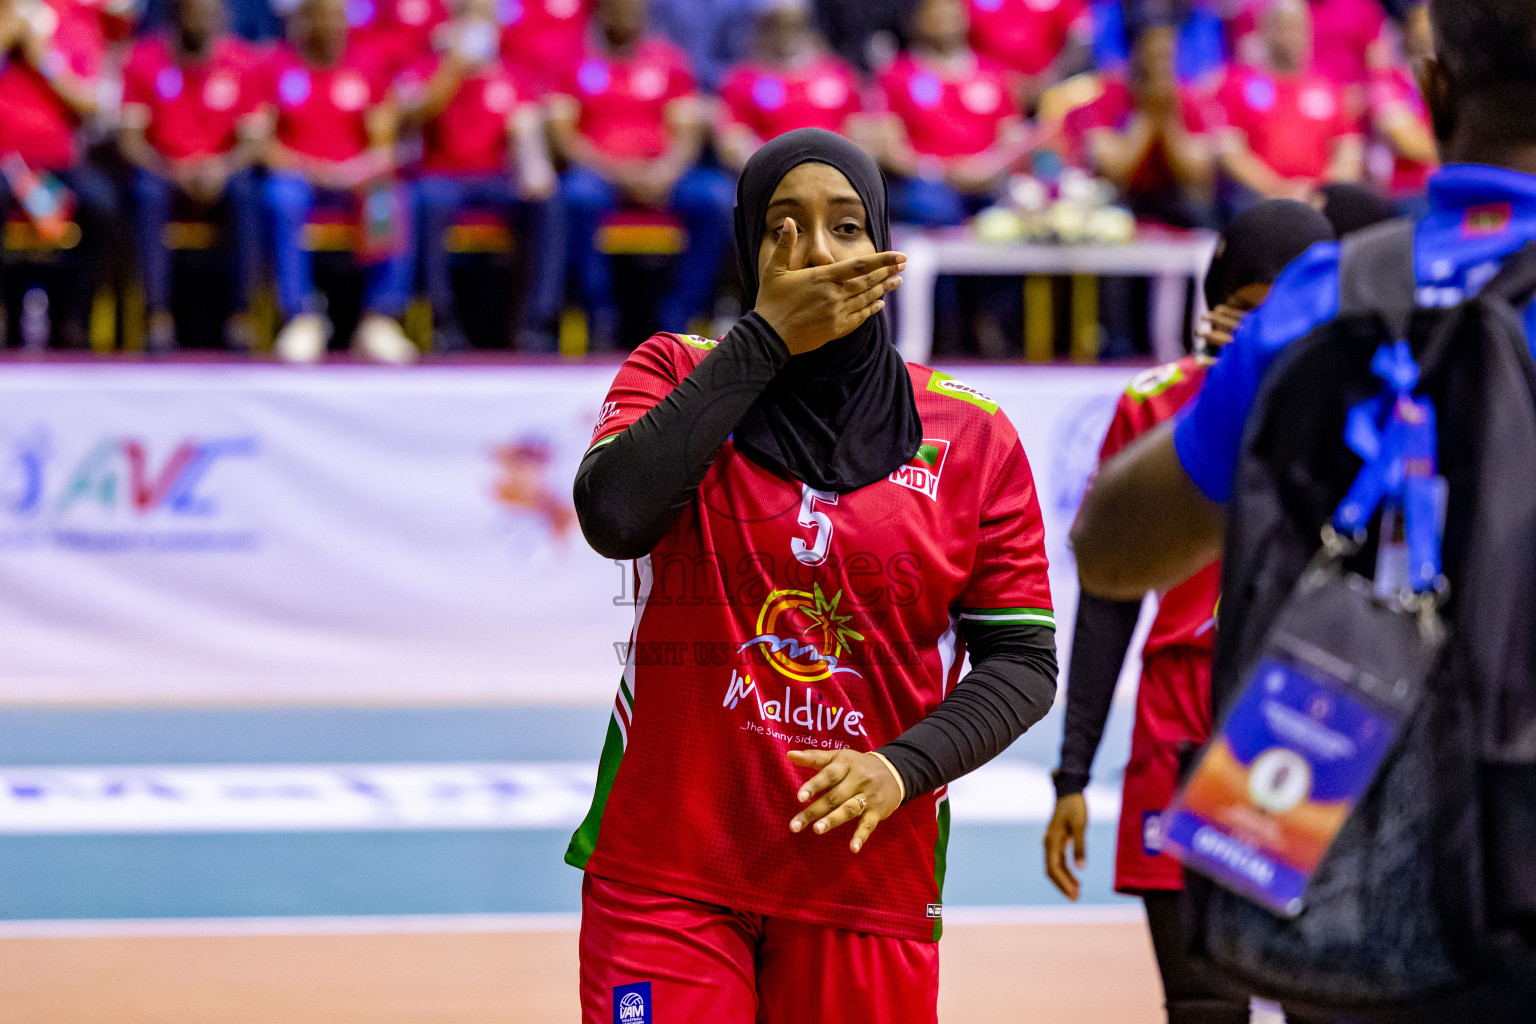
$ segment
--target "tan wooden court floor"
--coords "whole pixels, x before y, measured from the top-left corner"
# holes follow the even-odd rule
[[[574,931],[459,934],[0,939],[0,1024],[569,1024],[576,1021],[576,937]],[[941,1020],[946,1024],[1155,1024],[1161,1019],[1159,986],[1144,925],[1133,923],[1077,923],[1073,924],[951,925],[942,944]]]

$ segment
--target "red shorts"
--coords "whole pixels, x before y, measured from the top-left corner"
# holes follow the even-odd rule
[[[1161,852],[1160,817],[1177,790],[1180,749],[1186,743],[1201,745],[1209,738],[1211,727],[1211,654],[1195,648],[1168,648],[1146,659],[1139,687],[1130,759],[1125,770],[1114,883],[1118,891],[1134,893],[1144,890],[1176,890],[1184,887],[1180,863]]]
[[[806,1022],[863,1021],[885,1024],[937,1024],[938,943],[871,935],[736,911],[589,875],[584,876],[580,947],[582,1024],[802,1024]]]

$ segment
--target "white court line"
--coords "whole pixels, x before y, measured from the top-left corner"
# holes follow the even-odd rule
[[[384,916],[101,919],[0,920],[0,939],[209,937],[499,933],[574,932],[580,927],[579,914],[451,914]],[[946,907],[945,924],[961,925],[1027,925],[1036,926],[1140,923],[1145,919],[1139,902],[1075,907],[1024,906],[1020,907]]]
[[[597,774],[596,762],[539,762],[205,765],[0,766],[0,835],[515,829],[574,829],[588,813]],[[1043,825],[1051,818],[1055,791],[1044,765],[999,759],[949,786],[955,825]],[[1093,821],[1114,822],[1120,811],[1119,792],[1096,783],[1086,793]]]

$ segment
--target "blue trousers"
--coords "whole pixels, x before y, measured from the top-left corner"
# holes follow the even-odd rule
[[[318,208],[338,208],[352,213],[356,199],[351,192],[318,189],[300,175],[286,172],[273,172],[266,181],[265,198],[271,233],[273,260],[279,308],[284,318],[314,310],[314,281],[312,259],[302,244],[304,226],[312,211]],[[399,252],[380,263],[367,268],[363,302],[364,312],[400,317],[409,301],[414,263],[413,249],[409,241]]]
[[[164,230],[171,221],[178,189],[175,183],[143,169],[135,169],[132,181],[135,215],[135,235],[148,308],[153,313],[168,312],[171,296],[172,255],[164,243]],[[248,170],[231,176],[219,201],[211,212],[221,223],[234,281],[234,305],[237,312],[249,309],[251,288],[260,269],[261,249],[257,187],[254,172]]]
[[[688,234],[688,247],[676,262],[671,286],[659,304],[657,314],[662,330],[685,331],[689,320],[705,312],[715,289],[720,265],[731,234],[734,191],[731,181],[717,170],[697,167],[681,176],[670,195],[667,209],[682,221]],[[597,250],[597,233],[603,218],[619,209],[624,201],[618,189],[589,168],[577,166],[563,176],[561,187],[568,227],[568,254],[589,318],[611,323],[616,320],[611,258]]]
[[[418,179],[413,188],[418,243],[424,287],[440,322],[451,323],[455,320],[455,299],[452,287],[449,256],[443,240],[456,215],[467,209],[491,211],[509,220],[520,235],[520,245],[528,262],[530,282],[521,318],[522,325],[544,334],[553,330],[563,297],[565,229],[559,199],[531,203],[517,197],[512,180],[504,175],[428,175]]]
[[[892,218],[895,222],[930,228],[959,226],[970,216],[992,204],[994,197],[965,195],[944,182],[920,178],[909,178],[892,182],[890,190]]]

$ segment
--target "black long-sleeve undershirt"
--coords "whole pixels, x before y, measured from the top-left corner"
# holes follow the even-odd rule
[[[573,497],[584,536],[597,553],[613,559],[636,559],[650,553],[688,505],[718,451],[791,355],[775,330],[755,312],[749,312],[665,398],[611,442],[588,453],[578,470]]]
[[[1083,593],[1077,611],[1069,672],[1061,762],[1054,779],[1058,797],[1081,793],[1089,782],[1091,765],[1102,738],[1124,660],[1132,641],[1141,608],[1140,601],[1114,601]]]
[[[1040,626],[979,624],[967,621],[962,626],[971,661],[971,669],[931,714],[879,750],[897,769],[905,783],[908,800],[953,781],[995,758],[1049,712],[1055,698],[1057,674],[1054,629]]]
[[[580,465],[574,489],[574,502],[585,538],[598,553],[614,559],[634,559],[650,553],[687,507],[714,458],[746,412],[788,360],[790,354],[775,331],[755,313],[749,313],[667,397],[609,443],[591,451]],[[909,799],[959,778],[992,759],[1045,715],[1054,700],[1057,668],[1053,630],[1037,626],[986,625],[967,621],[962,627],[973,667],[931,714],[880,750],[902,776]]]

